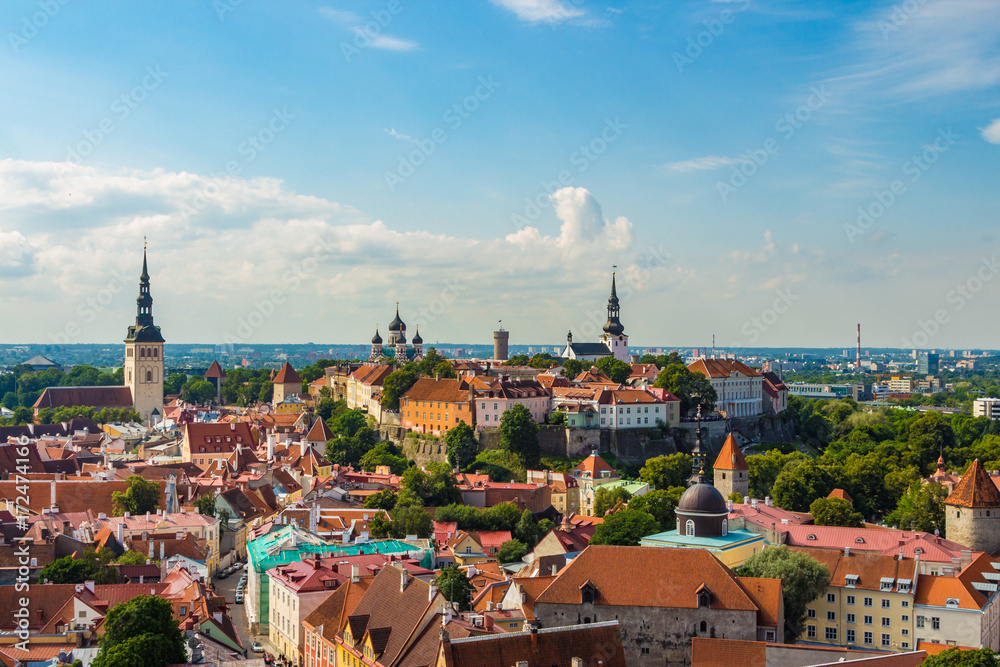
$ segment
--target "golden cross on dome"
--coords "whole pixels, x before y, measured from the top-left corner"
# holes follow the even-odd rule
[[[144,251],[146,250],[148,245],[147,240],[145,234],[144,236]]]

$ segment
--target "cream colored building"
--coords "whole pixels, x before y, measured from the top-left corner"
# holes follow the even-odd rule
[[[831,574],[826,592],[808,605],[804,631],[797,641],[804,643],[898,652],[914,651],[916,639],[914,635],[914,600],[919,575],[915,560],[867,553],[852,553],[849,547],[842,551],[838,550],[793,548],[826,565]]]

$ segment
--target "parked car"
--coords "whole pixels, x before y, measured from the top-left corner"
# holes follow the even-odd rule
[[[235,603],[238,604],[243,604],[244,600],[243,592],[239,591],[238,591],[235,596]]]
[[[265,664],[273,664],[275,661],[275,657],[271,654],[269,652],[265,652],[264,654],[264,658]]]
[[[229,569],[225,569],[221,571],[216,575],[216,579],[227,579],[230,574],[231,573],[227,570]]]
[[[262,653],[264,650],[261,642],[253,641],[250,648],[252,652],[258,653]]]

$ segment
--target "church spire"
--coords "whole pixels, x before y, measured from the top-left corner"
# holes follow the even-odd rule
[[[611,294],[608,300],[608,319],[603,328],[604,332],[611,335],[620,335],[624,332],[624,328],[619,319],[620,306],[616,288],[616,280],[615,273],[613,270],[612,277],[612,281]]]
[[[154,323],[152,311],[153,300],[150,291],[150,278],[148,270],[146,244],[144,241],[143,258],[143,265],[139,283],[139,294],[136,300],[137,312],[135,326],[129,327],[128,340],[142,340],[142,342],[163,342],[162,337]]]

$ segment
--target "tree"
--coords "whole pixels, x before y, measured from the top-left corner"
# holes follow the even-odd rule
[[[587,371],[590,367],[590,363],[575,359],[567,359],[562,362],[562,374],[566,377],[572,379]]]
[[[653,516],[658,521],[660,532],[670,530],[676,527],[676,519],[675,512],[681,496],[686,489],[681,486],[674,486],[664,490],[652,490],[643,495],[634,497],[628,501],[628,509],[633,510],[643,511]]]
[[[988,648],[974,649],[967,649],[951,648],[929,657],[922,663],[922,667],[1000,667],[1000,660],[996,654]]]
[[[82,583],[88,580],[94,580],[96,573],[94,561],[90,559],[75,559],[70,555],[53,561],[44,566],[40,572],[38,578],[42,582],[46,581],[56,584],[73,584]]]
[[[211,402],[216,396],[216,390],[214,385],[206,380],[199,378],[196,375],[187,382],[181,396],[185,402],[193,404],[206,404]]]
[[[396,492],[391,489],[386,488],[368,496],[365,501],[363,506],[367,509],[383,509],[389,511],[393,510],[397,504],[398,496]]]
[[[503,564],[521,561],[527,552],[527,545],[517,539],[513,539],[503,542],[499,550],[497,556],[498,561]]]
[[[540,457],[540,452],[537,434],[539,429],[529,410],[522,404],[515,404],[513,407],[503,413],[499,428],[501,449],[517,454],[525,465],[534,465]]]
[[[474,588],[468,578],[464,569],[460,568],[456,565],[451,565],[441,570],[435,581],[438,590],[449,602],[458,603],[460,611],[466,611],[470,609],[472,596],[474,592]]]
[[[775,503],[784,509],[791,511],[806,511],[813,500],[819,497],[826,497],[832,491],[836,484],[834,476],[831,470],[816,461],[810,460],[793,467],[786,467],[779,475],[774,485],[772,492]]]
[[[408,460],[402,455],[400,450],[391,442],[385,441],[377,443],[360,458],[359,465],[363,471],[374,472],[378,466],[388,466],[392,474],[398,475],[403,473],[409,466]]]
[[[402,475],[401,488],[399,499],[400,504],[406,504],[415,499],[425,506],[434,507],[461,502],[461,495],[455,477],[449,465],[442,462],[432,462],[427,465],[426,471],[414,466],[407,469]]]
[[[806,614],[806,608],[814,600],[825,592],[829,581],[830,573],[826,566],[804,553],[792,550],[784,546],[766,548],[750,556],[737,572],[741,576],[777,579],[781,579],[785,618],[786,640],[792,642],[801,634]]]
[[[729,494],[726,500],[736,503],[743,503],[745,497],[738,492],[734,491]]]
[[[648,459],[640,470],[639,475],[641,480],[656,489],[663,490],[672,487],[685,486],[691,475],[693,460],[692,456],[682,453],[669,454]]]
[[[148,556],[135,551],[126,551],[117,559],[116,564],[121,565],[141,565],[146,563]]]
[[[824,526],[863,527],[864,518],[859,512],[855,511],[852,504],[847,500],[840,498],[818,498],[811,503],[809,511],[813,518],[816,525]]]
[[[628,380],[632,371],[631,365],[614,357],[608,356],[597,360],[594,364],[596,368],[613,382],[619,384],[625,384]]]
[[[400,538],[415,534],[418,538],[429,538],[433,531],[433,522],[429,513],[421,505],[411,504],[413,505],[397,506],[392,512],[392,532],[395,537]]]
[[[681,415],[686,415],[692,412],[700,405],[704,415],[713,411],[718,397],[708,378],[698,373],[691,372],[683,363],[672,363],[661,370],[653,386],[665,389],[680,399],[680,407]]]
[[[900,529],[931,532],[938,531],[943,535],[945,531],[945,508],[944,501],[948,494],[947,490],[942,486],[935,484],[924,484],[914,483],[904,494],[900,499],[897,508],[886,517],[887,521]]]
[[[526,509],[521,514],[520,518],[513,532],[515,537],[522,542],[531,547],[538,543],[538,526],[530,510]]]
[[[438,378],[445,379],[453,379],[457,378],[457,373],[453,365],[447,361],[442,361],[433,367],[432,375]]]
[[[335,434],[350,438],[355,436],[362,428],[366,427],[367,422],[364,414],[358,410],[354,409],[346,411],[339,415],[331,426],[331,429]]]
[[[175,395],[180,393],[187,380],[187,375],[183,373],[172,373],[165,378],[163,390],[165,395]]]
[[[331,463],[343,465],[359,466],[362,458],[376,443],[379,435],[371,428],[366,425],[359,428],[353,436],[343,436],[328,441],[325,449],[326,457]]]
[[[148,481],[138,475],[130,475],[127,479],[128,487],[125,492],[112,492],[113,511],[115,516],[122,516],[127,512],[133,516],[143,514],[147,512],[155,513],[158,507],[160,499],[160,483]]]
[[[513,502],[502,502],[490,508],[481,511],[480,520],[482,529],[494,531],[515,531],[524,515]]]
[[[475,432],[466,422],[460,422],[455,426],[448,430],[444,437],[447,447],[447,458],[450,465],[454,468],[463,469],[475,460],[478,450],[478,443],[475,436]]]
[[[747,462],[749,470],[750,494],[752,498],[763,499],[772,495],[773,486],[780,473],[791,463],[797,464],[805,460],[805,456],[797,451],[791,454],[785,454],[777,450],[770,450],[766,454],[747,457]]]
[[[217,513],[216,506],[216,498],[213,494],[209,493],[208,494],[204,494],[192,503],[199,511],[203,515],[211,517],[216,517]]]
[[[565,425],[567,422],[567,415],[565,411],[557,410],[550,413],[549,418],[549,425]]]
[[[615,507],[620,502],[627,504],[633,495],[623,486],[616,486],[610,489],[603,485],[597,487],[593,511],[594,516],[600,517],[604,517],[608,511]]]
[[[381,403],[381,407],[387,410],[399,410],[399,398],[414,385],[419,377],[418,373],[413,368],[404,368],[391,373],[384,379],[383,384]]]
[[[590,543],[596,545],[610,545],[637,546],[640,539],[659,531],[659,523],[653,516],[644,511],[628,509],[610,515],[603,523],[597,526]]]
[[[187,661],[184,638],[174,617],[173,608],[169,601],[152,595],[140,595],[127,602],[116,605],[108,612],[104,625],[104,633],[99,642],[99,650],[93,662],[93,667],[164,667],[168,664],[179,664]]]

